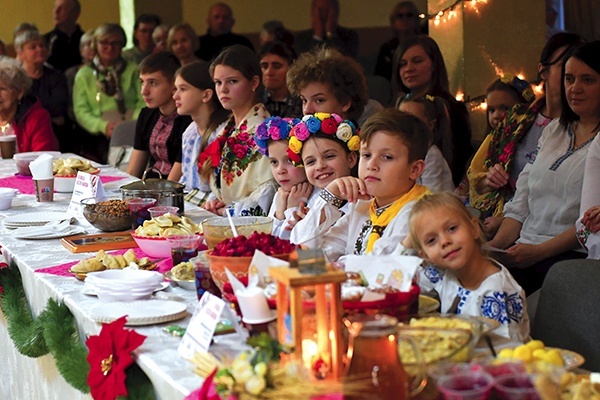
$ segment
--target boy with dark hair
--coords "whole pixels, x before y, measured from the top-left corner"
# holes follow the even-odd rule
[[[175,74],[180,66],[179,59],[169,52],[159,52],[146,57],[141,63],[139,69],[141,84],[141,94],[147,106],[141,110],[137,121],[133,150],[127,171],[130,175],[141,177],[147,166],[153,167],[169,180],[178,181],[181,176],[182,135],[192,119],[188,116],[177,115],[175,102],[173,98]]]

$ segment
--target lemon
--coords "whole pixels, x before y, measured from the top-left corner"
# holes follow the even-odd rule
[[[505,348],[499,351],[497,358],[513,358],[514,355],[512,354],[514,353],[513,349],[509,348]]]
[[[525,345],[528,347],[533,351],[540,349],[544,349],[545,347],[544,343],[540,340],[531,340]]]
[[[532,362],[533,361],[533,357],[531,349],[525,345],[520,345],[514,349],[513,356],[513,357],[521,360],[526,363]]]
[[[533,349],[532,355],[535,361],[544,361],[546,356],[547,351],[544,349],[535,349],[534,351]]]
[[[560,352],[556,349],[552,349],[547,351],[545,357],[545,361],[551,364],[559,366],[564,366],[564,361]]]

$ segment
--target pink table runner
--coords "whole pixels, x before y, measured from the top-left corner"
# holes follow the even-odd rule
[[[51,267],[39,269],[34,272],[39,273],[44,273],[56,275],[69,277],[73,277],[73,274],[68,271],[71,267],[79,262],[78,260],[70,262]],[[157,265],[156,271],[161,273],[165,273],[171,269],[172,263],[162,263],[158,262]],[[133,250],[135,254],[138,259],[147,256],[138,248],[134,248]],[[108,252],[108,254],[117,255],[124,254],[128,249],[119,250]],[[161,259],[158,258],[149,257],[153,262]]]
[[[33,180],[31,176],[25,176],[17,174],[16,175],[4,178],[0,178],[0,187],[5,187],[17,189],[23,194],[35,194],[35,190]],[[102,183],[105,184],[113,181],[125,179],[125,177],[119,176],[100,176]]]

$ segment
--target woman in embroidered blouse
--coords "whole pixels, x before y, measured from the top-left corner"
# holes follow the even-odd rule
[[[178,114],[183,115],[190,115],[193,121],[183,133],[182,142],[182,176],[179,182],[186,186],[187,193],[185,200],[201,206],[205,203],[211,191],[209,183],[211,172],[210,168],[199,172],[199,155],[216,137],[218,133],[222,131],[231,113],[224,109],[216,96],[213,82],[209,72],[209,64],[204,62],[194,62],[180,68],[176,74],[174,99]]]
[[[133,150],[127,171],[130,175],[141,177],[144,171],[148,165],[159,172],[164,177],[173,181],[178,181],[182,173],[181,161],[182,157],[182,134],[191,122],[191,117],[177,114],[175,102],[172,97],[174,89],[175,74],[181,64],[175,56],[168,52],[159,52],[150,55],[143,59],[139,67],[139,74],[142,86],[141,93],[147,106],[141,110],[136,126]]]
[[[223,215],[229,205],[236,215],[266,215],[270,207],[277,188],[270,169],[269,160],[260,153],[254,141],[256,127],[270,115],[263,104],[258,101],[257,93],[261,86],[261,71],[258,59],[255,53],[245,46],[234,45],[224,49],[211,64],[210,69],[217,95],[224,109],[232,111],[232,115],[219,138],[209,145],[200,156],[200,164],[210,163],[213,171],[211,179],[212,198],[205,203],[204,208],[219,215]],[[220,153],[220,160],[213,156]]]
[[[124,60],[121,55],[121,51],[126,42],[126,36],[120,25],[109,23],[100,25],[95,31],[94,38],[94,47],[97,53],[91,64],[83,67],[77,72],[73,89],[73,104],[75,114],[78,124],[88,132],[83,141],[83,155],[101,162],[105,162],[108,151],[109,140],[115,127],[119,122],[137,117],[144,103],[140,93],[140,83],[137,65]]]
[[[561,108],[560,94],[562,62],[569,49],[582,42],[577,34],[562,32],[554,35],[549,39],[542,51],[538,68],[538,75],[543,85],[544,95],[532,104],[521,103],[512,108],[498,125],[492,128],[484,140],[473,159],[467,172],[470,191],[470,205],[485,213],[484,227],[486,234],[493,236],[500,225],[504,204],[513,196],[518,176],[533,155],[540,136],[545,126],[554,118],[560,116]],[[512,152],[502,156],[508,145]],[[503,161],[498,161],[501,156]]]
[[[574,223],[579,213],[585,160],[591,143],[600,129],[600,42],[596,42],[577,46],[565,58],[562,70],[563,84],[561,91],[562,110],[560,118],[550,122],[541,135],[535,160],[526,166],[519,176],[515,196],[504,208],[505,216],[497,233],[489,245],[507,250],[505,263],[528,295],[540,288],[548,269],[557,261],[585,257],[577,242]]]

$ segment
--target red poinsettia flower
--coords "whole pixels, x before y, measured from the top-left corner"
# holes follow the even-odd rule
[[[217,394],[215,390],[215,386],[213,382],[214,377],[218,371],[216,367],[215,369],[210,375],[206,377],[201,387],[188,395],[184,400],[221,400],[221,397]]]
[[[134,362],[131,353],[143,343],[146,337],[132,330],[124,329],[126,321],[126,315],[108,324],[104,324],[99,335],[90,337],[86,340],[86,344],[89,349],[87,360],[91,367],[88,375],[87,382],[91,389],[91,395],[96,400],[113,400],[120,396],[127,396],[127,389],[125,384],[126,374],[125,370]]]
[[[0,270],[5,269],[3,268],[8,268],[8,264],[4,262],[0,262]],[[1,285],[0,288],[0,294],[3,293],[3,289]],[[1,251],[0,253],[1,255]]]

